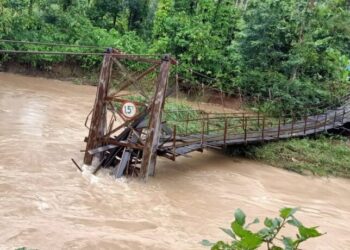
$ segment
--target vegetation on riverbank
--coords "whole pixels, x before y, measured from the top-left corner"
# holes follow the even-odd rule
[[[7,43],[0,42],[0,49],[13,50],[51,50],[80,52],[103,51],[105,47],[117,47],[128,53],[142,54],[147,53],[170,53],[180,60],[179,70],[181,85],[208,85],[232,94],[239,90],[247,99],[252,100],[265,112],[276,114],[282,112],[298,111],[308,109],[312,112],[320,106],[336,105],[341,97],[349,91],[348,72],[346,68],[349,63],[350,47],[350,6],[347,0],[338,0],[317,1],[309,0],[264,1],[254,0],[237,1],[221,0],[198,0],[194,1],[180,0],[49,0],[0,0],[0,39],[10,39],[26,41],[36,41],[98,46],[93,48]],[[52,71],[58,63],[67,62],[72,65],[79,65],[88,72],[99,67],[101,60],[101,56],[24,55],[1,55],[0,60],[3,64],[14,61],[45,71]]]
[[[235,150],[234,148],[228,149],[228,153],[232,155],[242,155],[254,159],[260,160],[268,164],[302,174],[308,175],[311,174],[321,176],[333,176],[350,178],[350,144],[348,138],[339,136],[323,136],[325,135],[314,138],[292,139],[285,141],[274,142],[259,146],[249,146],[243,149]]]

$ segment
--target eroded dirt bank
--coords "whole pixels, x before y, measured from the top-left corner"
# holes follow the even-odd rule
[[[327,234],[304,245],[304,249],[350,249],[350,181],[336,178],[325,179],[302,176],[252,161],[228,157],[216,152],[196,153],[190,158],[181,158],[176,163],[161,159],[157,167],[157,176],[145,184],[134,179],[130,180],[115,181],[104,174],[98,177],[92,177],[87,174],[81,175],[71,163],[70,157],[81,161],[83,155],[78,151],[84,147],[82,140],[87,133],[83,126],[86,115],[90,110],[95,94],[95,87],[80,86],[58,81],[0,73],[0,249],[11,249],[22,246],[41,249],[206,249],[197,243],[203,239],[225,239],[225,235],[217,227],[227,227],[232,219],[234,209],[240,207],[251,217],[275,216],[282,206],[297,206],[303,208],[298,217],[308,226],[319,225],[321,231]]]

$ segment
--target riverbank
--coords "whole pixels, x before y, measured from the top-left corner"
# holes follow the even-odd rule
[[[34,77],[39,77],[51,79],[71,82],[75,84],[84,85],[90,85],[95,86],[98,82],[99,68],[92,70],[87,70],[81,67],[81,65],[67,61],[51,64],[47,66],[34,66],[30,64],[26,63],[21,63],[14,61],[0,64],[0,72],[20,75]]]
[[[285,141],[273,142],[268,144],[257,146],[248,146],[238,150],[228,148],[227,153],[234,156],[240,155],[252,159],[257,160],[276,167],[284,169],[304,175],[331,176],[350,178],[350,142],[348,137],[328,134],[329,135],[321,135],[311,138],[293,139]]]

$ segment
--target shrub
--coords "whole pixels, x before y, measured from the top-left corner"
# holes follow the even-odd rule
[[[237,209],[234,214],[235,219],[231,224],[231,228],[228,229],[224,228],[220,228],[233,239],[229,244],[223,241],[219,241],[215,243],[212,243],[207,240],[203,240],[201,243],[206,246],[211,246],[211,250],[251,250],[256,249],[265,243],[268,250],[295,250],[299,249],[300,244],[311,238],[319,237],[323,234],[317,231],[317,227],[305,227],[300,221],[295,218],[294,214],[299,209],[293,208],[282,208],[280,211],[279,217],[275,218],[265,218],[264,223],[265,227],[256,232],[249,230],[249,227],[253,224],[259,224],[259,218],[254,219],[251,223],[246,224],[246,216],[241,209]],[[295,238],[283,236],[279,236],[282,230],[287,224],[295,227],[298,229],[298,233]],[[283,244],[284,248],[279,245]]]

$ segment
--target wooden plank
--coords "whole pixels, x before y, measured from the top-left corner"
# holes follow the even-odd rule
[[[176,125],[174,125],[173,134],[173,161],[175,161],[176,157],[176,131],[177,133],[176,129]]]

